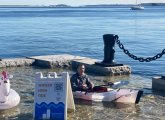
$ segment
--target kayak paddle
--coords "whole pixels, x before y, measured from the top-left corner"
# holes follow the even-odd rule
[[[128,85],[129,83],[129,81],[120,81],[116,82],[113,82],[115,83],[109,82],[107,83],[109,84],[103,85],[98,85],[101,86],[107,86],[112,88],[115,89],[125,85]]]

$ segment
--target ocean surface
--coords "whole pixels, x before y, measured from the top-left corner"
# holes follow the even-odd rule
[[[68,54],[94,58],[97,59],[103,60],[104,56],[104,45],[102,36],[105,34],[114,34],[118,35],[125,48],[129,50],[129,52],[139,57],[152,57],[161,52],[165,49],[165,6],[146,6],[145,10],[137,11],[133,11],[126,7],[98,8],[0,8],[0,58],[15,58],[44,55]],[[128,120],[132,119],[135,120],[144,119],[152,120],[150,119],[164,120],[165,110],[165,99],[162,95],[154,94],[151,89],[152,83],[152,77],[161,75],[165,75],[165,55],[154,61],[141,63],[132,59],[126,55],[124,53],[116,44],[115,47],[115,62],[130,65],[132,69],[132,73],[130,76],[108,77],[95,76],[90,75],[91,79],[93,79],[95,84],[101,84],[100,80],[116,81],[121,80],[130,80],[130,84],[125,87],[132,88],[137,88],[144,89],[145,93],[140,103],[136,105],[99,104],[97,103],[89,104],[77,101],[76,106],[76,113],[71,113],[68,115],[68,119],[81,120],[94,120],[103,119],[107,120],[111,119],[118,120]],[[14,75],[14,79],[11,83],[13,88],[21,95],[21,102],[18,107],[8,111],[0,111],[0,118],[2,119],[27,120],[32,119],[34,94],[34,78],[35,72],[40,71],[44,72],[53,71],[60,72],[64,70],[50,69],[43,69],[31,67],[26,68],[6,68],[10,73]],[[74,73],[72,71],[68,70],[70,73]]]

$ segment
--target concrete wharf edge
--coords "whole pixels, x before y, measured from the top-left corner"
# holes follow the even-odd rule
[[[72,70],[76,70],[78,64],[84,64],[86,67],[86,72],[91,73],[93,73],[101,75],[126,75],[131,73],[131,69],[130,66],[126,65],[121,66],[109,67],[103,67],[96,65],[95,66],[95,62],[99,62],[101,60],[89,58],[87,57],[75,56],[67,54],[61,54],[59,55],[51,55],[39,56],[35,56],[23,58],[4,59],[1,59],[0,64],[0,68],[11,67],[31,66],[36,66],[44,68],[71,68]]]

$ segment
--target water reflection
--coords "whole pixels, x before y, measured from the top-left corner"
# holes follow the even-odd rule
[[[101,109],[101,107],[105,108],[109,108],[120,109],[124,108],[133,107],[131,108],[135,107],[135,104],[128,104],[113,102],[99,102],[84,100],[80,99],[76,99],[74,100],[76,105],[87,106],[97,107],[96,108],[98,107],[98,109]]]
[[[127,104],[111,102],[95,102],[78,99],[75,99],[76,107],[76,112],[75,117],[80,118],[82,120],[89,119],[89,118],[98,120],[102,119],[106,120],[113,119],[119,119],[127,117],[130,118],[127,116],[132,116],[134,114],[140,113],[138,112],[141,111],[139,106],[134,104]],[[85,116],[81,118],[82,115],[84,115]]]

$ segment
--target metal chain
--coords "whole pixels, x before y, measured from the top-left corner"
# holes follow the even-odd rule
[[[135,55],[131,54],[128,50],[124,48],[124,46],[120,41],[117,36],[116,41],[117,45],[118,43],[119,48],[123,50],[123,52],[131,58],[135,60],[138,60],[140,62],[148,62],[161,58],[165,53],[165,49],[163,50],[161,51],[163,52],[159,53],[156,55],[152,57],[142,58],[144,57],[138,57]]]

